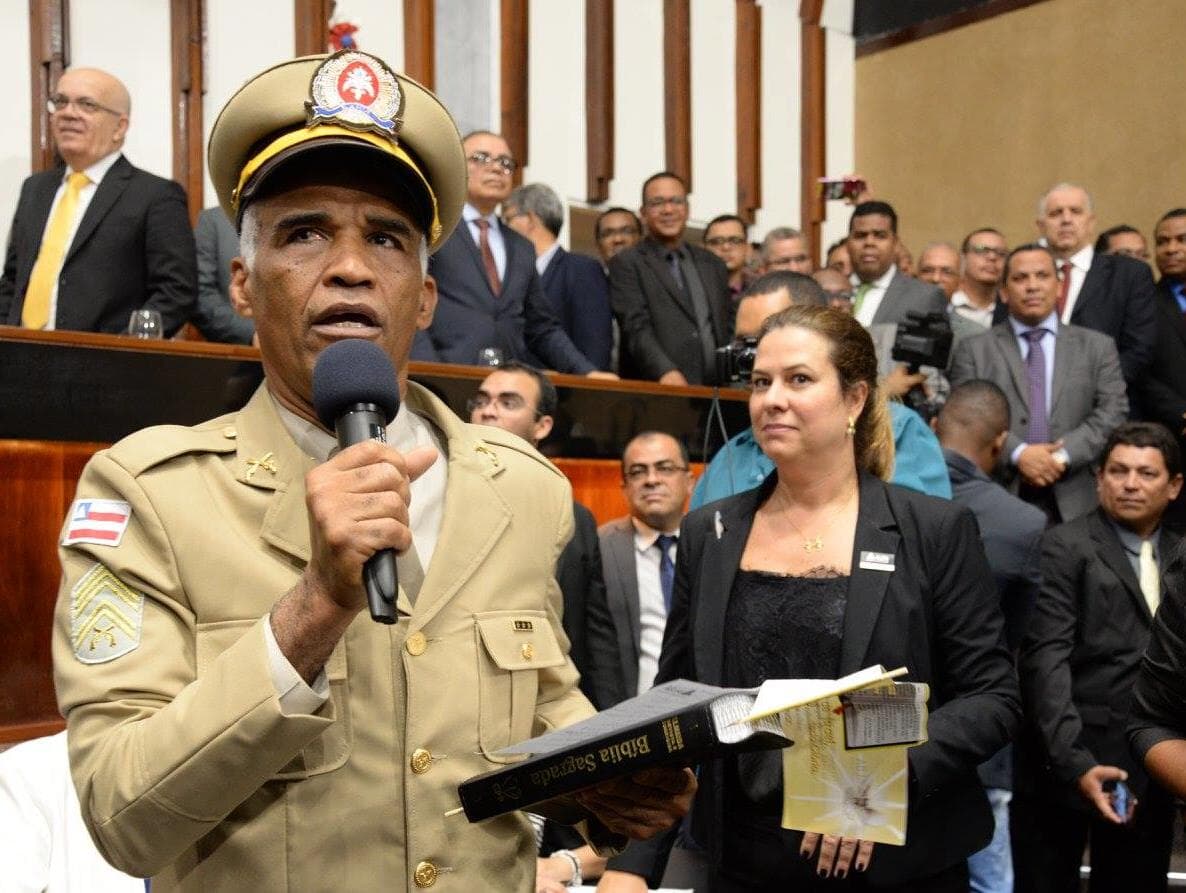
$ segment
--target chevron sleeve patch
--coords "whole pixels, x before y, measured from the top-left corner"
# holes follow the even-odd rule
[[[111,661],[137,649],[141,640],[144,598],[143,593],[127,585],[102,564],[97,563],[78,580],[71,593],[72,641],[75,655],[82,663],[95,664]]]

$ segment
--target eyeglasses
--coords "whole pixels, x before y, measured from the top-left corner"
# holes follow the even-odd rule
[[[656,209],[669,205],[676,207],[681,207],[687,205],[687,198],[684,196],[672,196],[668,197],[658,196],[646,199],[643,203],[645,208]]]
[[[652,471],[659,477],[669,479],[683,472],[688,471],[688,467],[669,462],[660,462],[651,466],[643,464],[632,465],[625,470],[624,477],[632,484],[637,484],[647,479]]]
[[[732,246],[737,247],[745,244],[746,240],[743,236],[715,236],[705,240],[705,244],[711,247],[715,247]]]
[[[633,225],[625,225],[620,227],[606,228],[601,229],[597,237],[598,241],[618,236],[634,236],[639,235],[639,228]]]
[[[954,277],[958,276],[958,271],[952,268],[943,266],[934,266],[928,265],[919,268],[918,273],[920,276],[929,275],[936,275],[950,277]]]
[[[1008,253],[1006,249],[985,245],[969,245],[967,250],[971,253],[980,256],[985,256],[994,257],[998,259],[1004,259]]]
[[[79,111],[87,115],[93,115],[101,111],[121,117],[123,113],[103,105],[88,97],[74,98],[68,97],[63,94],[55,94],[48,98],[46,106],[48,113],[53,114],[65,111],[70,105],[74,105]]]
[[[493,396],[481,392],[468,399],[466,404],[467,412],[470,416],[477,410],[486,409],[493,401],[502,410],[509,413],[520,411],[527,406],[526,400],[521,395],[509,392]],[[533,412],[537,419],[543,415],[537,410]]]
[[[517,168],[517,162],[507,154],[495,156],[483,151],[476,151],[467,156],[467,161],[481,167],[495,166],[505,173],[512,175]]]

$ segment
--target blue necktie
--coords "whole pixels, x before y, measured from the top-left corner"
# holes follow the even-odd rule
[[[660,551],[660,582],[667,612],[670,613],[674,578],[674,564],[669,547],[677,542],[678,537],[674,535],[661,534],[657,537],[656,544]]]
[[[667,254],[668,263],[674,280],[678,288],[682,291],[686,290],[679,253],[675,251],[669,251]]]

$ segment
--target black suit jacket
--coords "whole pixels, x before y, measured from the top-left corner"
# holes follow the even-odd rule
[[[179,185],[134,167],[121,154],[100,182],[68,249],[58,279],[56,329],[116,333],[126,332],[132,310],[143,308],[159,311],[167,337],[186,323],[196,302],[197,280],[194,240],[189,223],[185,192]],[[23,183],[10,234],[0,286],[0,323],[20,326],[24,297],[56,192],[66,171],[60,167],[28,177]]]
[[[1169,280],[1162,279],[1156,287],[1155,300],[1157,319],[1152,361],[1147,373],[1133,391],[1143,418],[1164,424],[1178,437],[1180,445],[1185,441],[1181,434],[1186,425],[1186,317],[1173,294]]]
[[[608,280],[599,262],[583,255],[571,254],[559,246],[542,275],[542,286],[564,330],[578,350],[600,370],[610,370],[613,341],[612,324],[613,318],[609,298]]]
[[[606,587],[603,579],[597,527],[594,517],[586,507],[574,501],[574,535],[557,560],[556,579],[562,592],[564,610],[563,625],[570,642],[570,656],[581,675],[580,688],[598,709],[605,709],[625,699],[626,695],[621,673],[615,628],[607,602]]]
[[[847,594],[839,673],[847,674],[872,664],[909,668],[908,679],[930,684],[929,741],[909,751],[910,781],[907,845],[878,847],[869,869],[870,881],[887,884],[933,874],[962,860],[988,842],[994,823],[975,767],[1009,741],[1019,721],[1019,695],[1012,661],[1004,642],[1002,618],[974,518],[967,509],[862,475],[851,575]],[[776,478],[773,473],[761,487],[711,504],[687,515],[681,529],[672,607],[667,624],[657,683],[681,677],[723,685],[723,630],[728,601],[756,510],[772,491]],[[724,778],[720,762],[703,764],[692,819],[693,837],[710,848],[710,862],[718,862]],[[661,873],[664,842],[670,843],[670,833],[660,842],[633,843],[610,866],[653,877]],[[859,562],[863,551],[893,554],[893,572],[863,569]]]
[[[1111,336],[1116,344],[1125,381],[1131,389],[1141,381],[1142,374],[1152,361],[1157,333],[1157,320],[1153,280],[1148,264],[1127,257],[1096,252],[1077,299],[1069,322]],[[994,326],[1008,318],[1007,306],[998,302],[993,319]]]
[[[412,359],[475,365],[481,348],[494,347],[501,349],[506,357],[562,372],[584,374],[597,368],[570,342],[543,291],[536,271],[534,248],[528,240],[499,222],[506,249],[506,266],[499,295],[493,294],[478,247],[465,220],[461,220],[447,241],[429,260],[429,274],[436,280],[439,298],[434,319],[427,331],[417,333],[412,352]]]
[[[1129,752],[1127,732],[1134,685],[1150,633],[1152,618],[1122,544],[1101,508],[1048,531],[1042,541],[1042,587],[1023,646],[1019,669],[1029,730],[1024,771],[1026,783],[1038,783],[1066,802],[1084,810],[1089,808],[1077,792],[1076,779],[1096,764],[1116,765],[1129,771],[1129,785],[1139,798],[1148,778]],[[1178,537],[1162,527],[1159,549],[1162,563],[1177,549]]]
[[[714,383],[715,369],[705,369],[695,310],[690,299],[675,282],[665,256],[667,250],[655,240],[648,238],[612,258],[609,265],[611,303],[622,335],[620,366],[622,377],[658,380],[664,373],[679,369],[690,384]],[[688,249],[701,279],[709,306],[713,336],[718,347],[730,342],[732,328],[727,268],[720,259],[705,249],[689,244]]]

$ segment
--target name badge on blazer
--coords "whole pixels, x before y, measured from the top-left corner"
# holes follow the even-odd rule
[[[895,570],[894,555],[890,553],[884,553],[868,551],[862,551],[860,554],[859,565],[860,569],[872,570],[886,572],[892,572]]]

